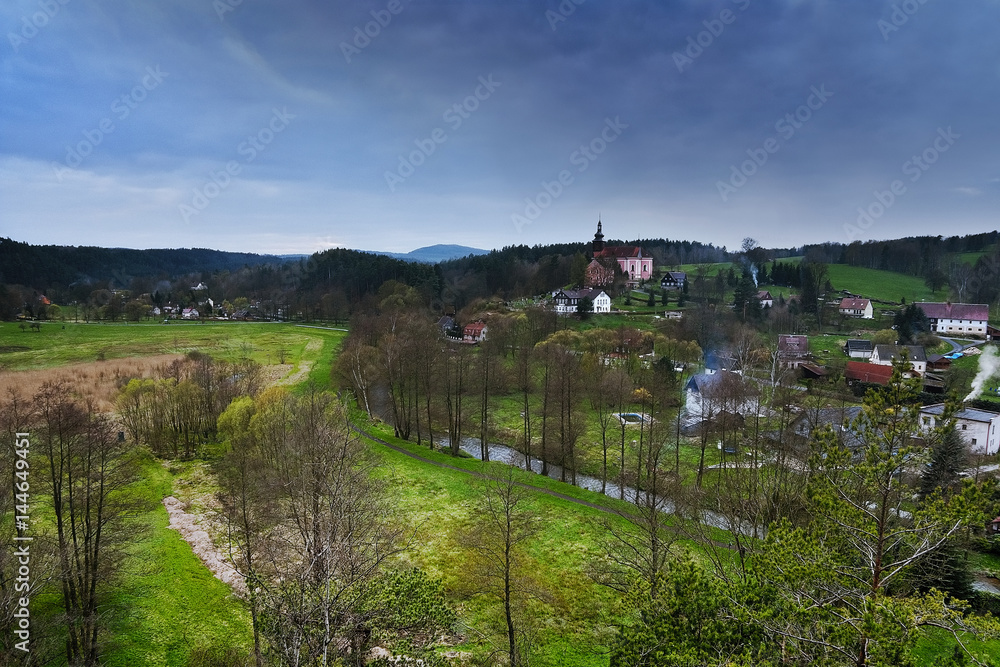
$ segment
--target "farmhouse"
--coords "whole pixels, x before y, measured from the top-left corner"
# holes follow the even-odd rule
[[[624,274],[629,287],[635,287],[642,281],[650,279],[653,269],[653,257],[638,246],[605,246],[600,219],[592,245],[593,259],[587,268],[586,275],[587,286],[594,287],[605,287],[613,283],[615,272],[615,265]]]
[[[966,441],[972,453],[992,455],[1000,452],[1000,413],[970,408],[965,408],[955,413],[956,427]],[[941,403],[923,407],[920,411],[921,428],[925,430],[933,429],[938,423],[944,412],[945,404]]]
[[[868,299],[849,297],[842,300],[839,305],[839,313],[844,316],[865,319],[873,319],[873,308],[870,300]]]
[[[671,271],[665,273],[660,282],[661,289],[668,290],[682,290],[686,282],[686,273],[684,272]]]
[[[989,314],[989,308],[987,304],[979,304],[918,302],[916,305],[925,313],[929,321],[932,332],[942,334],[953,334],[961,336],[986,338]]]
[[[876,345],[869,360],[871,364],[886,366],[892,366],[893,362],[902,359],[904,355],[914,371],[920,374],[926,373],[927,361],[925,350],[922,346],[909,345],[905,346],[893,345]]]
[[[181,315],[182,319],[199,319],[199,311],[194,308],[184,308]]]
[[[773,307],[774,300],[773,297],[769,291],[764,290],[757,293],[757,298],[759,301],[762,308],[766,307],[768,308]]]
[[[554,309],[557,314],[569,314],[577,312],[579,301],[584,298],[591,298],[594,313],[610,313],[611,299],[604,291],[590,288],[586,288],[578,290],[558,290],[553,293]]]

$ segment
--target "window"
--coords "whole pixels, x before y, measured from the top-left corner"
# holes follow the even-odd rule
[[[973,445],[973,446],[977,444],[977,440],[976,438],[972,438],[971,441],[971,445]]]
[[[967,425],[965,424],[962,425],[962,429],[963,431],[967,430]]]

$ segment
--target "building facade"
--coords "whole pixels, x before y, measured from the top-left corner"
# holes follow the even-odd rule
[[[593,260],[588,267],[587,275],[588,287],[606,287],[614,281],[614,269],[616,265],[625,276],[628,287],[635,287],[641,282],[647,281],[652,277],[653,269],[653,260],[651,256],[638,246],[605,246],[601,220],[599,220],[597,229],[592,244],[592,256]]]
[[[989,306],[984,304],[947,303],[918,302],[916,305],[925,313],[928,318],[932,332],[941,334],[983,338],[987,337],[987,331],[989,315]]]

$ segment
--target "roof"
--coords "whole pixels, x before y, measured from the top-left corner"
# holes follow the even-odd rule
[[[883,344],[875,346],[875,351],[880,359],[886,360],[887,359],[895,360],[901,356],[901,352],[904,347],[907,351],[907,360],[910,362],[927,362],[925,350],[923,346],[908,345],[904,346]]]
[[[769,291],[763,290],[765,291],[758,291],[757,296],[758,300],[773,300],[773,298]]]
[[[589,298],[594,299],[600,296],[600,294],[604,293],[603,290],[591,288],[584,288],[576,290],[557,290],[553,295],[554,299],[562,295],[570,299],[574,299]]]
[[[846,343],[846,347],[848,351],[866,351],[870,353],[874,350],[874,345],[872,341],[864,339],[849,339]]]
[[[985,410],[976,408],[964,408],[955,413],[954,417],[958,419],[987,423],[996,418],[1000,417],[1000,413]],[[937,416],[941,416],[944,411],[945,405],[942,403],[923,407],[920,411],[923,414],[927,414]]]
[[[685,387],[687,389],[693,389],[698,393],[703,395],[707,392],[711,393],[714,388],[724,382],[739,383],[739,385],[747,397],[759,395],[759,390],[755,384],[747,381],[740,375],[734,372],[725,370],[721,370],[714,374],[700,374],[692,375]]]
[[[671,278],[678,283],[686,281],[686,272],[669,271],[664,274],[663,279]]]
[[[946,303],[919,302],[915,304],[931,319],[951,319],[981,321],[987,321],[989,317],[989,308],[987,304]]]
[[[715,370],[732,370],[737,366],[736,361],[732,354],[727,352],[709,352],[705,354],[705,363],[706,369]]]
[[[805,363],[801,364],[800,368],[808,371],[818,376],[824,376],[828,375],[828,371],[823,367],[817,365],[810,362]]]
[[[594,253],[594,258],[602,257],[625,258],[631,258],[629,257],[640,258],[644,256],[641,248],[637,246],[608,246],[601,250]]]
[[[809,351],[808,342],[808,338],[802,335],[779,334],[778,347],[779,351],[788,353],[805,354]]]
[[[845,373],[845,377],[850,380],[882,384],[887,384],[892,377],[893,369],[891,366],[880,365],[863,362],[848,361]]]
[[[817,410],[808,410],[793,422],[791,428],[794,433],[803,438],[809,438],[814,430],[823,428],[825,426],[831,426],[836,434],[842,438],[842,442],[850,448],[862,444],[857,435],[849,426],[858,417],[862,410],[861,406],[849,406],[842,408],[824,408]]]
[[[870,305],[870,299],[854,298],[845,298],[840,302],[839,309],[842,310],[866,310]]]
[[[486,324],[481,321],[476,321],[478,322],[471,323],[465,326],[463,330],[464,334],[480,334],[486,328]]]

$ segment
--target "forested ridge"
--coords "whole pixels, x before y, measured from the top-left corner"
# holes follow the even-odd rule
[[[517,245],[432,265],[347,249],[333,249],[296,259],[199,249],[138,250],[90,247],[36,246],[0,238],[0,318],[9,319],[18,314],[35,315],[32,305],[42,294],[57,304],[90,304],[94,310],[108,302],[107,293],[125,292],[129,298],[142,299],[150,306],[173,300],[181,305],[198,303],[190,288],[203,282],[215,303],[240,298],[266,303],[265,311],[273,315],[279,311],[304,319],[342,319],[358,308],[368,310],[379,287],[390,279],[416,288],[425,303],[440,313],[497,297],[508,300],[537,296],[559,288],[581,283],[592,250],[589,241],[531,246]],[[997,254],[997,232],[957,237],[916,237],[883,241],[814,244],[795,248],[756,249],[751,260],[762,270],[769,262],[799,256],[814,264],[840,264],[891,271],[923,278],[934,290],[950,285],[957,300],[993,303],[1000,292],[1000,261]],[[660,270],[734,261],[741,253],[701,242],[646,238],[627,241],[653,257],[656,277]]]

